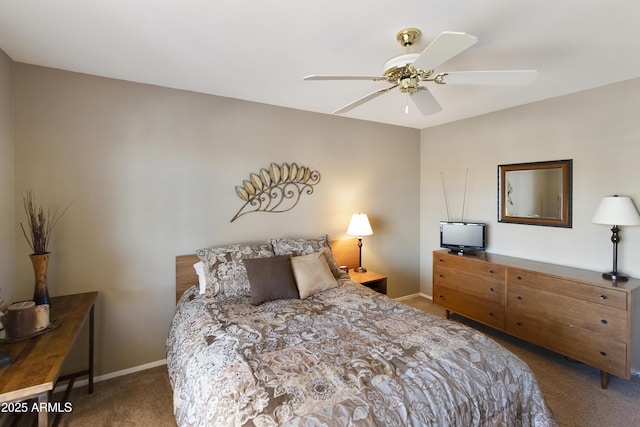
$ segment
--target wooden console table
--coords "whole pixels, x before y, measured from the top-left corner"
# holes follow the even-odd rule
[[[436,250],[433,254],[433,302],[447,309],[447,315],[453,312],[582,362],[601,370],[601,388],[607,388],[609,373],[629,380],[640,368],[640,289],[640,280],[636,279],[617,283],[602,278],[601,273],[564,266],[481,252],[473,256],[462,256]]]
[[[61,323],[58,327],[47,333],[19,341],[0,344],[0,350],[8,354],[12,362],[9,366],[0,369],[0,402],[15,402],[33,398],[37,398],[36,408],[49,408],[49,398],[58,381],[69,381],[63,400],[67,400],[76,377],[88,375],[88,393],[93,393],[94,313],[94,304],[98,296],[97,292],[83,293],[52,298],[51,319],[56,319]],[[89,317],[88,369],[60,377],[62,365],[70,351],[87,317]],[[38,426],[43,427],[48,426],[48,411],[38,410]],[[54,426],[58,421],[63,412],[56,412]],[[30,414],[34,405],[22,406]]]

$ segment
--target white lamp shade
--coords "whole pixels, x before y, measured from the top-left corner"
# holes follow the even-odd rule
[[[592,221],[593,223],[611,225],[640,225],[640,216],[634,205],[632,200],[628,197],[624,196],[611,196],[603,198],[594,215]]]
[[[348,227],[347,234],[354,236],[360,237],[374,234],[368,219],[367,215],[363,213],[359,213],[353,215],[350,222]]]

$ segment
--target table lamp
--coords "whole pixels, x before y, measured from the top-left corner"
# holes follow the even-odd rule
[[[348,235],[356,236],[358,238],[359,256],[359,266],[354,270],[357,272],[366,272],[366,269],[362,267],[362,236],[372,235],[373,234],[371,226],[368,219],[367,215],[363,213],[358,213],[353,215],[350,221],[347,232]]]
[[[632,201],[629,197],[613,195],[603,198],[593,217],[592,222],[598,224],[612,225],[612,235],[611,240],[613,244],[613,270],[607,273],[603,273],[602,276],[607,279],[613,281],[628,281],[628,276],[617,271],[617,247],[620,240],[619,235],[619,225],[640,225],[640,217]]]

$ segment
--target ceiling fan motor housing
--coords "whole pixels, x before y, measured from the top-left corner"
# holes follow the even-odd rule
[[[417,70],[411,65],[420,54],[404,54],[392,58],[385,63],[385,69],[384,76],[387,81],[392,84],[398,84],[401,92],[411,94],[424,88],[419,86],[420,81],[428,78],[433,72],[433,70]]]
[[[426,79],[434,70],[416,70],[412,65],[416,59],[420,56],[420,53],[410,53],[410,47],[417,41],[421,34],[420,30],[416,28],[407,28],[398,32],[396,36],[397,41],[406,49],[406,53],[390,58],[384,65],[384,76],[389,83],[394,84],[398,84],[399,90],[403,93],[407,93],[412,94],[425,88],[419,86],[421,79]]]

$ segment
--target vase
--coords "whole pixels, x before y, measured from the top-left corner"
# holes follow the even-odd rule
[[[33,299],[36,305],[47,304],[51,305],[48,291],[47,280],[47,273],[49,257],[49,252],[44,254],[31,254],[30,256],[33,267],[35,278],[34,294]]]

